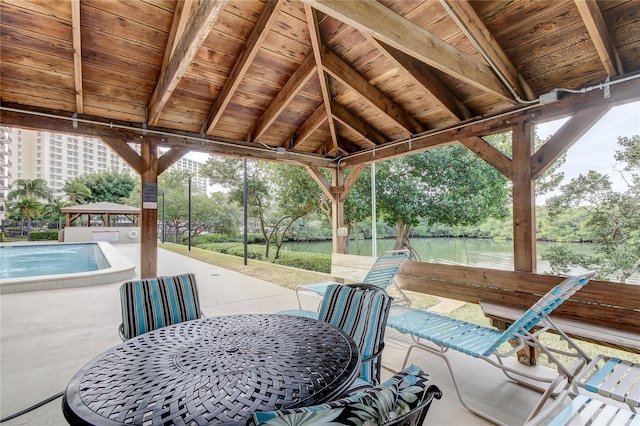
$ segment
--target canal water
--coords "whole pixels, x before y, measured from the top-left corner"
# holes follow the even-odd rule
[[[420,256],[422,261],[437,263],[454,264],[504,270],[513,270],[513,241],[497,241],[490,239],[464,238],[415,238],[410,240],[414,248]],[[330,240],[321,242],[293,242],[282,245],[284,250],[298,251],[318,253],[331,253],[332,247]],[[550,273],[551,269],[548,263],[540,259],[540,255],[546,248],[560,243],[545,242],[537,241],[538,267],[538,273]],[[377,254],[393,249],[394,239],[386,239],[377,241]],[[360,254],[370,256],[372,252],[372,245],[371,240],[360,240]],[[591,244],[569,244],[574,251],[581,253],[590,253],[593,249]],[[640,274],[636,273],[626,282],[640,284]],[[355,243],[351,240],[350,247],[351,254],[356,254]],[[584,272],[579,269],[574,269],[574,273]]]

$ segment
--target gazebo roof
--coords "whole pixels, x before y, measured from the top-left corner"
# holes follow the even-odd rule
[[[476,137],[500,131],[519,119],[546,121],[588,109],[597,98],[612,105],[640,99],[640,80],[632,78],[640,72],[640,2],[636,0],[604,1],[564,0],[453,0],[373,1],[293,0],[191,1],[185,0],[77,1],[8,0],[0,3],[2,46],[0,122],[4,125],[99,136],[139,171],[141,161],[127,144],[153,141],[160,146],[175,148],[166,161],[196,151],[334,168],[349,167],[458,141],[484,156],[491,156],[491,149]],[[480,128],[487,118],[504,117]],[[468,125],[476,125],[473,132],[464,131]],[[586,123],[599,112],[582,118]]]
[[[60,208],[62,212],[68,214],[140,214],[140,208],[129,206],[127,205],[109,202],[99,202],[95,203],[83,204]]]

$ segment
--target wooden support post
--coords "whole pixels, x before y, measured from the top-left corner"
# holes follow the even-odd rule
[[[344,202],[342,193],[335,193],[332,202],[332,241],[333,243],[332,252],[337,253],[344,253],[344,236],[338,234],[338,229],[344,227]],[[341,187],[344,185],[343,178],[343,171],[338,168],[332,170],[332,188]]]
[[[141,142],[142,167],[141,180],[142,187],[141,194],[141,226],[140,244],[141,254],[140,256],[141,268],[140,274],[141,278],[145,278],[157,276],[157,179],[158,162],[157,147],[155,142]],[[154,189],[156,196],[153,197]]]
[[[515,271],[536,272],[536,243],[535,196],[534,183],[532,179],[531,158],[534,151],[534,137],[533,126],[530,122],[520,123],[512,129],[513,158],[512,171],[513,193],[514,267]],[[522,364],[534,365],[538,364],[539,351],[526,346],[516,355]]]

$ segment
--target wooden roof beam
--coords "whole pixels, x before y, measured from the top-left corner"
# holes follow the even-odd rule
[[[284,3],[283,0],[266,2],[262,11],[242,51],[236,61],[209,114],[206,125],[206,133],[210,134],[217,124],[234,94],[252,63],[269,31],[276,19],[278,14]]]
[[[559,101],[547,104],[531,107],[524,111],[510,115],[501,114],[496,117],[490,117],[463,125],[454,125],[449,128],[427,132],[401,142],[388,143],[373,150],[345,157],[341,161],[341,167],[348,168],[360,164],[366,164],[446,145],[472,137],[492,134],[511,129],[519,122],[529,121],[534,123],[545,122],[577,114],[584,110],[599,107],[611,108],[615,106],[640,100],[639,82],[634,79],[610,86],[610,97],[604,98],[601,90],[593,90],[585,93],[564,95]],[[501,169],[493,163],[496,168]]]
[[[74,55],[74,79],[76,103],[76,111],[79,115],[84,113],[83,98],[82,58],[81,47],[81,29],[80,0],[72,0],[70,4],[71,5],[72,25],[72,32]]]
[[[126,139],[116,137],[104,136],[100,136],[104,143],[106,144],[115,152],[133,169],[140,175],[142,174],[142,158],[126,141]]]
[[[512,169],[512,160],[499,150],[487,142],[482,137],[475,136],[458,140],[478,156],[502,173],[507,179],[512,179],[513,170]]]
[[[603,104],[587,109],[582,110],[577,112],[557,130],[551,138],[533,155],[531,159],[532,179],[537,179],[565,152],[596,123],[611,109],[612,105]]]
[[[473,113],[469,111],[465,105],[457,99],[457,97],[431,72],[431,67],[400,51],[384,43],[365,33],[364,36],[386,56],[390,61],[394,62],[396,66],[406,71],[416,84],[420,85],[433,96],[440,107],[454,119],[461,120],[465,120],[473,117]]]
[[[255,141],[264,135],[268,129],[310,79],[316,71],[316,67],[313,54],[309,54],[298,68],[288,80],[284,87],[282,88],[258,120],[254,127],[250,140]]]
[[[533,100],[537,98],[535,94],[520,74],[484,24],[473,8],[468,0],[440,0],[446,11],[454,17],[454,20],[476,48],[504,79],[508,84],[516,93],[518,97],[524,100]]]
[[[228,0],[202,1],[200,6],[195,10],[187,28],[178,43],[174,54],[161,74],[153,94],[148,104],[148,124],[156,125],[163,109],[183,76],[186,72],[194,57],[219,17]]]
[[[322,45],[316,12],[310,6],[305,4],[304,8],[307,19],[312,47],[313,54],[315,61],[320,83],[323,101],[323,105],[325,113],[325,117],[328,122],[331,139],[331,149],[328,150],[330,154],[339,155],[338,135],[335,124],[332,117],[331,106],[332,97],[330,91],[328,77],[322,65]]]
[[[309,165],[305,165],[305,168],[307,171],[316,182],[322,191],[329,199],[333,201],[335,200],[335,195],[331,190],[331,186],[326,178],[317,167]]]
[[[575,3],[603,65],[609,77],[619,76],[624,74],[623,65],[612,41],[601,12],[597,3],[595,0],[575,0]]]
[[[172,25],[163,60],[162,68],[163,72],[166,68],[177,46],[177,42],[183,35],[195,4],[195,0],[183,0],[176,3]]]
[[[504,100],[514,102],[512,97],[501,82],[485,64],[478,60],[443,41],[431,33],[396,13],[374,0],[364,0],[355,2],[338,0],[301,0],[316,9],[357,29],[362,32],[368,33],[377,39],[439,70],[465,82],[483,91]]]
[[[422,132],[426,130],[417,120],[412,117],[396,104],[376,87],[329,49],[325,45],[322,52],[322,63],[325,71],[355,92],[359,94],[363,99],[396,122],[399,125],[410,135]]]
[[[298,129],[294,137],[292,138],[293,142],[291,149],[294,150],[301,145],[304,141],[310,137],[313,132],[325,122],[327,118],[325,104],[323,103],[316,109]]]
[[[188,148],[175,146],[162,154],[158,159],[158,168],[157,172],[159,176],[161,174],[177,161],[179,160],[185,155],[191,151]]]
[[[387,142],[387,140],[384,135],[339,104],[335,101],[332,101],[332,110],[334,119],[355,132],[361,135],[370,147],[374,147]]]

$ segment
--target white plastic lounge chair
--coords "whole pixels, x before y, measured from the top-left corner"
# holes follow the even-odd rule
[[[538,415],[526,423],[525,426],[547,425],[552,426],[573,426],[588,425],[597,426],[601,425],[622,426],[640,426],[640,414],[635,413],[621,405],[616,405],[596,397],[592,398],[582,394],[577,394],[570,390],[565,390],[558,397],[556,402],[544,410]]]
[[[384,251],[377,259],[361,283],[374,285],[384,290],[393,284],[394,278],[398,272],[402,262],[409,258],[409,250]],[[298,310],[291,310],[279,312],[290,314],[317,318],[317,312],[302,309],[300,298],[300,293],[305,293],[313,295],[317,297],[322,297],[326,291],[327,287],[332,284],[340,284],[332,281],[326,281],[317,283],[303,284],[296,286],[296,295],[298,303]],[[397,305],[401,300],[394,300],[394,305]],[[404,302],[404,293],[400,293],[403,295]]]
[[[640,364],[625,360],[600,354],[595,357],[576,377],[572,384],[574,393],[578,394],[582,390],[600,395],[628,405],[632,411],[638,413],[640,408]]]
[[[556,326],[547,315],[593,278],[594,272],[570,277],[557,285],[541,298],[505,331],[495,329],[451,318],[419,309],[403,308],[392,310],[387,325],[401,332],[411,334],[414,342],[408,347],[403,367],[407,362],[412,350],[417,347],[439,356],[445,360],[454,384],[459,399],[463,406],[477,415],[497,424],[503,424],[499,420],[468,405],[463,399],[450,364],[444,353],[451,349],[482,359],[501,369],[510,379],[525,385],[523,378],[549,384],[529,418],[536,415],[549,397],[558,389],[566,389],[580,368],[590,361],[590,357],[571,339]],[[536,376],[508,366],[503,363],[503,359],[512,355],[526,345],[539,348],[557,368],[559,374],[554,378]],[[538,336],[549,329],[553,329],[565,339],[569,348],[568,351],[547,347],[539,341]],[[570,366],[566,366],[557,358],[556,354],[571,356],[577,360]],[[503,352],[499,347],[508,342],[512,343],[514,348]]]

